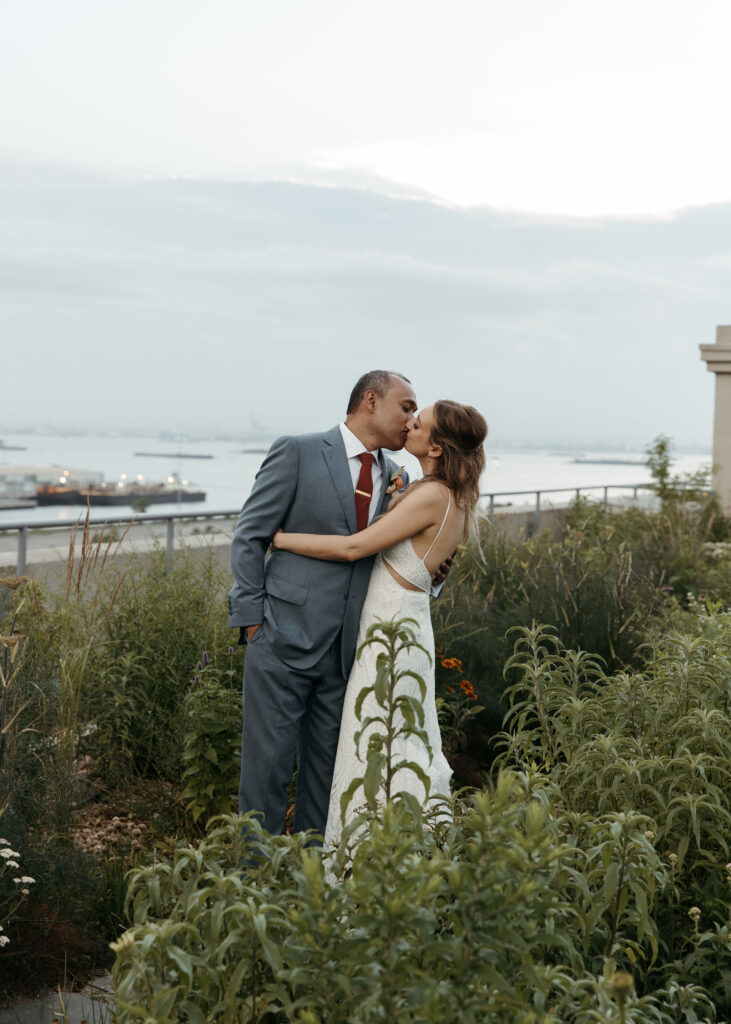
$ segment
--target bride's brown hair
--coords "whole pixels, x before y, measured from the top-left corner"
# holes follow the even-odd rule
[[[432,444],[440,447],[442,453],[429,477],[414,482],[403,494],[421,483],[436,479],[445,483],[452,492],[458,505],[466,512],[465,535],[476,532],[476,508],[479,497],[479,482],[485,467],[484,443],[488,432],[487,424],[483,416],[474,407],[449,400],[438,400],[433,406]]]
[[[456,503],[467,512],[466,533],[474,523],[475,511],[479,497],[479,484],[485,465],[484,444],[488,430],[486,420],[474,407],[449,400],[438,400],[433,407],[433,423],[431,435],[432,444],[440,446],[442,453],[434,469],[432,477],[443,481],[454,494]]]

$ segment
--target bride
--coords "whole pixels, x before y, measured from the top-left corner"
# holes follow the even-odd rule
[[[450,768],[442,751],[435,701],[434,674],[434,644],[429,605],[432,576],[440,565],[471,532],[475,532],[475,511],[479,493],[479,480],[485,465],[484,446],[488,425],[476,408],[443,399],[422,410],[410,423],[404,447],[419,460],[424,475],[392,500],[388,512],[365,529],[352,535],[322,535],[276,532],[272,546],[303,556],[334,561],[354,561],[377,553],[359,625],[358,648],[364,642],[369,626],[381,620],[409,617],[422,650],[416,647],[401,655],[426,684],[423,727],[431,750],[431,758],[423,742],[414,737],[402,737],[391,758],[419,763],[429,780],[429,799],[449,793]],[[356,748],[355,735],[361,727],[354,707],[362,688],[374,685],[376,670],[377,645],[368,645],[353,665],[346,691],[325,836],[326,847],[338,841],[342,827],[340,800],[354,779],[362,776],[365,768]],[[402,768],[394,777],[394,792],[409,791],[424,801],[424,786],[414,772]],[[399,691],[421,700],[423,692],[409,676],[402,678]],[[378,712],[372,693],[359,713],[361,719]],[[346,823],[355,813],[351,804],[345,815]]]

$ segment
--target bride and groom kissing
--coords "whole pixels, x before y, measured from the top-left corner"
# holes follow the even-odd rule
[[[272,444],[241,512],[230,549],[234,583],[229,596],[229,626],[238,627],[247,646],[244,673],[242,754],[239,801],[240,812],[258,811],[264,828],[275,834],[282,832],[287,808],[287,791],[296,754],[298,765],[294,831],[313,829],[328,845],[337,841],[341,828],[340,796],[363,771],[354,740],[359,727],[355,706],[360,691],[374,682],[376,653],[373,644],[355,658],[369,626],[380,619],[411,617],[420,646],[409,653],[409,665],[426,683],[426,697],[417,689],[431,752],[410,750],[405,759],[420,762],[431,782],[431,794],[448,794],[451,771],[441,748],[434,693],[434,646],[428,599],[440,589],[457,546],[474,528],[487,425],[477,409],[451,401],[439,401],[417,412],[416,395],[407,377],[388,371],[369,371],[358,380],[350,396],[345,421],[324,433],[281,437]],[[423,477],[411,483],[386,454],[404,448],[419,460]],[[423,798],[424,785],[404,770],[396,782]]]

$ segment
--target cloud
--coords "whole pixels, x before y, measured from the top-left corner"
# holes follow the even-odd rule
[[[7,339],[0,429],[26,422],[29,390],[45,420],[66,423],[72,407],[75,422],[97,427],[136,425],[179,430],[238,430],[253,417],[283,430],[312,429],[335,422],[354,378],[371,365],[392,366],[409,374],[423,399],[447,394],[486,409],[493,437],[643,443],[662,431],[689,445],[710,443],[713,386],[699,358],[697,344],[713,340],[716,324],[727,319],[731,249],[731,203],[662,219],[590,221],[536,218],[487,210],[467,211],[362,191],[273,183],[256,184],[197,181],[134,182],[77,175],[68,170],[5,163],[0,169],[0,326]]]

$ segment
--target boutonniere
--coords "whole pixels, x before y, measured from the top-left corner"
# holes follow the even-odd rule
[[[389,479],[389,485],[386,489],[386,494],[391,495],[396,492],[401,492],[404,488],[403,474],[405,470],[405,466],[401,466],[400,468],[392,473]]]

